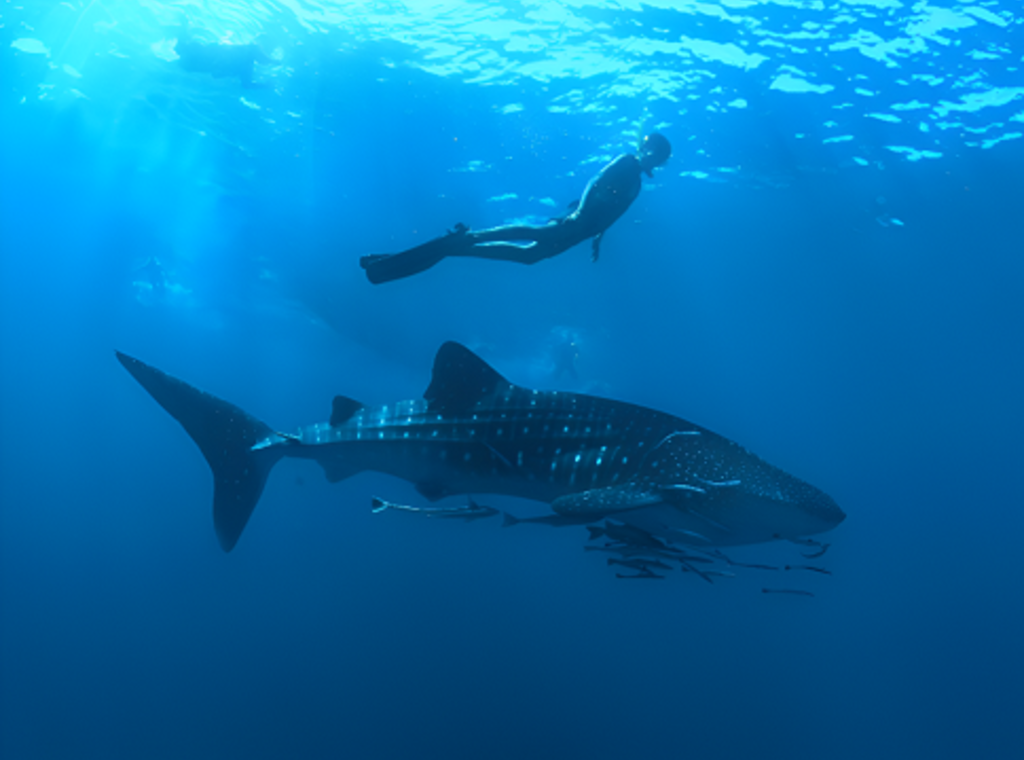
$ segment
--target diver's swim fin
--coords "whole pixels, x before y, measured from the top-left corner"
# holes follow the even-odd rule
[[[374,264],[385,259],[390,258],[393,254],[373,254],[360,257],[360,266],[364,269],[368,269]]]
[[[397,254],[376,254],[361,257],[360,264],[372,284],[379,284],[415,275],[432,267],[448,256],[455,254],[459,249],[474,244],[466,237],[467,228],[459,223],[454,231]]]

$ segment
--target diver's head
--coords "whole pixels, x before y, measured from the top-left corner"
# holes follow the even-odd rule
[[[668,140],[661,133],[653,132],[644,138],[640,146],[639,155],[641,169],[651,178],[653,169],[666,163],[671,154],[671,146]]]

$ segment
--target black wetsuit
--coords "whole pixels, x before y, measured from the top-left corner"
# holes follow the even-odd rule
[[[629,207],[640,193],[642,168],[639,159],[633,155],[625,154],[616,158],[588,183],[579,202],[568,215],[541,225],[509,225],[472,232],[460,224],[446,235],[398,254],[366,256],[360,259],[370,281],[377,284],[410,276],[426,270],[450,255],[512,261],[529,264],[554,256],[588,239],[594,238],[592,259],[597,260],[602,235]]]

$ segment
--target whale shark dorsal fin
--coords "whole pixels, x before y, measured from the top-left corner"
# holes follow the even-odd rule
[[[506,379],[466,347],[454,342],[445,342],[438,351],[435,358],[431,382],[424,394],[424,399],[428,401],[428,410],[432,412],[455,414],[467,411],[479,401],[502,387],[512,385]]]
[[[355,413],[364,407],[363,404],[353,399],[340,395],[334,397],[332,404],[332,412],[329,421],[330,426],[340,426],[350,419]]]

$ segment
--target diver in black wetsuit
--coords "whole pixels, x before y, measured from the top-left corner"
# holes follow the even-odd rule
[[[629,207],[641,190],[641,173],[652,176],[653,169],[665,163],[671,154],[670,142],[656,131],[644,138],[637,155],[623,154],[606,166],[588,184],[581,199],[567,215],[542,225],[510,225],[476,231],[459,224],[445,235],[398,254],[380,254],[361,257],[360,263],[372,283],[377,284],[407,277],[426,270],[448,256],[465,256],[532,264],[562,252],[592,237],[592,261],[598,260],[602,235]]]

